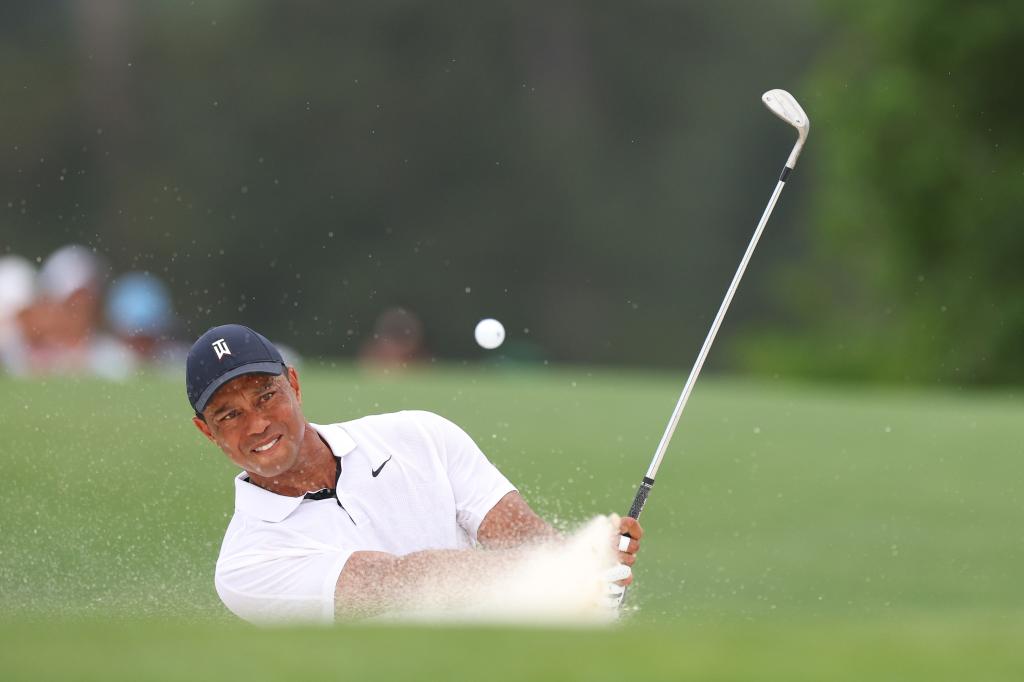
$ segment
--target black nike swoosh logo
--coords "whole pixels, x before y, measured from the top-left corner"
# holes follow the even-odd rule
[[[387,460],[380,465],[377,469],[371,471],[373,477],[377,477],[386,464],[391,460],[392,456],[389,456]]]

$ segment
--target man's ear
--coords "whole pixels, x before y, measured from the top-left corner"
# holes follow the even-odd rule
[[[289,366],[287,369],[287,378],[288,382],[293,389],[300,404],[301,404],[301,389],[297,373],[294,367]]]
[[[216,441],[209,426],[206,421],[197,416],[194,416],[192,421],[198,429],[208,439],[212,442],[216,443]]]

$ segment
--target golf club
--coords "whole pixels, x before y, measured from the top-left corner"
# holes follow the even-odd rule
[[[796,99],[785,90],[774,89],[762,94],[762,101],[777,116],[798,130],[798,138],[780,175],[779,179],[728,289],[694,364],[648,469],[634,497],[628,516],[638,520],[655,481],[656,476],[669,444],[711,347],[751,257],[784,186],[789,174],[794,168],[807,137],[810,126],[809,119]],[[620,537],[619,547],[622,551],[629,542],[629,535]]]

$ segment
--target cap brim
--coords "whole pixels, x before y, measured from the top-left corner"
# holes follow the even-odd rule
[[[247,364],[228,371],[218,377],[201,393],[194,406],[195,411],[200,415],[204,411],[209,401],[217,390],[226,383],[240,376],[252,374],[281,375],[285,367],[283,363],[271,361]]]

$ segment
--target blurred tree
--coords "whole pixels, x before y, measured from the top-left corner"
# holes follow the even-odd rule
[[[765,370],[891,380],[1000,383],[1024,381],[1024,267],[1024,127],[1019,123],[1024,97],[1014,83],[1024,39],[1024,4],[1013,0],[964,3],[955,0],[875,1],[837,5],[837,31],[814,70],[805,104],[814,123],[809,147],[817,160],[813,214],[805,239],[813,245],[804,266],[783,273],[779,292],[796,318],[790,330],[769,332],[750,339],[739,348],[750,365]]]

